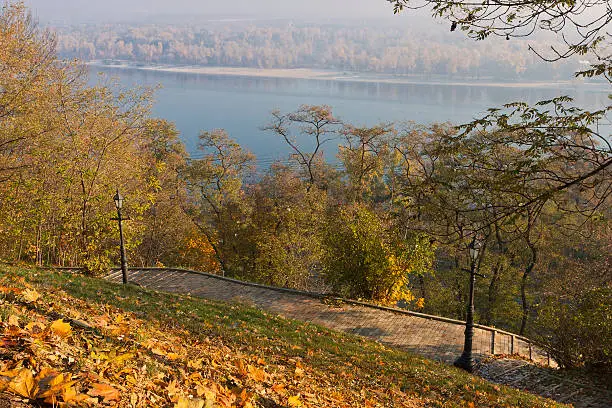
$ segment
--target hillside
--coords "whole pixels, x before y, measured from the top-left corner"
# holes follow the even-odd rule
[[[383,406],[406,407],[435,406],[515,406],[536,407],[557,406],[554,402],[493,384],[432,361],[390,349],[371,341],[271,315],[252,308],[150,291],[134,286],[121,286],[99,279],[41,270],[4,267],[0,268],[0,327],[2,331],[0,379],[0,406],[25,406],[66,402],[75,405],[213,407],[316,407]]]

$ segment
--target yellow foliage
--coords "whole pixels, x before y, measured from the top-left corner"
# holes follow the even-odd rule
[[[415,307],[418,309],[423,309],[425,306],[425,299],[421,297],[422,298],[418,298],[415,304]]]
[[[192,234],[184,242],[180,251],[181,256],[184,262],[194,269],[200,270],[213,273],[217,273],[221,269],[213,247],[205,237],[200,235]]]

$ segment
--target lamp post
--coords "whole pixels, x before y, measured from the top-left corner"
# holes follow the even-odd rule
[[[476,276],[483,276],[476,272],[481,244],[475,236],[468,247],[470,255],[470,268],[468,272],[470,273],[469,302],[467,309],[466,323],[464,345],[463,352],[461,356],[454,362],[454,366],[461,368],[471,373],[474,371],[474,360],[472,354],[472,350],[474,330],[474,287]]]
[[[121,212],[123,202],[123,198],[117,188],[116,195],[114,196],[114,200],[117,211],[117,218],[113,219],[118,221],[119,230],[120,238],[120,245],[121,267],[123,284],[127,284],[127,272],[128,268],[127,263],[124,242],[122,227],[122,220],[123,220]]]

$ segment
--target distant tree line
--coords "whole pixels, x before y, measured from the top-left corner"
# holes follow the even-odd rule
[[[268,68],[309,68],[372,73],[460,76],[464,77],[529,78],[549,79],[568,77],[577,65],[577,59],[571,64],[545,64],[534,54],[528,51],[528,45],[538,46],[539,42],[516,39],[495,45],[447,40],[415,29],[378,26],[368,28],[336,25],[302,25],[288,23],[284,25],[229,24],[223,25],[212,23],[204,26],[153,25],[92,25],[58,28],[58,50],[62,56],[91,60],[116,59],[142,63]]]
[[[587,112],[567,106],[568,98],[560,97],[532,107],[519,103],[488,111],[488,116],[459,127],[443,124],[386,123],[359,128],[336,117],[330,107],[304,105],[291,112],[273,111],[265,128],[286,142],[293,154],[256,175],[255,158],[222,130],[202,131],[199,141],[200,159],[190,160],[173,124],[150,116],[151,92],[145,89],[123,89],[109,81],[88,87],[86,73],[79,64],[59,63],[53,36],[39,29],[21,3],[4,7],[0,15],[0,187],[0,260],[45,265],[80,266],[89,274],[102,274],[118,263],[118,234],[112,198],[117,187],[125,195],[126,234],[129,264],[136,266],[181,266],[291,288],[331,291],[340,295],[457,318],[464,317],[469,282],[464,270],[474,266],[487,277],[477,279],[477,321],[538,338],[563,366],[612,366],[610,305],[612,298],[610,259],[612,178],[609,172],[612,154],[608,140],[593,126],[607,111]],[[337,163],[331,164],[323,158],[332,141],[338,144]],[[471,264],[468,248],[476,239],[481,245],[477,265]]]

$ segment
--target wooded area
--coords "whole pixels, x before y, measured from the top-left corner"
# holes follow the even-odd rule
[[[584,365],[611,366],[610,312],[612,293],[610,204],[612,151],[608,136],[599,132],[597,125],[611,107],[594,112],[582,111],[563,96],[531,107],[519,102],[489,112],[488,116],[458,128],[449,124],[382,124],[371,127],[355,127],[336,118],[330,106],[303,106],[291,112],[273,111],[265,128],[287,142],[293,152],[288,163],[276,163],[262,174],[254,174],[254,156],[235,143],[223,130],[203,131],[200,136],[202,159],[190,160],[173,124],[150,116],[151,89],[126,89],[106,80],[91,88],[82,65],[59,60],[54,36],[38,27],[22,4],[4,6],[0,19],[0,259],[12,262],[85,267],[90,274],[102,273],[118,262],[118,235],[112,198],[117,187],[125,196],[127,254],[131,264],[183,266],[274,285],[311,290],[327,289],[344,296],[388,304],[400,303],[410,309],[459,318],[464,318],[468,279],[463,269],[470,267],[468,247],[476,238],[481,245],[477,268],[487,276],[477,280],[477,321],[529,335],[548,345],[559,363],[568,367]],[[325,162],[322,150],[338,142],[338,164]]]
[[[62,56],[86,60],[120,60],[144,64],[171,64],[265,68],[307,68],[400,75],[408,74],[474,78],[492,77],[507,80],[513,78],[534,78],[544,80],[565,79],[580,66],[580,59],[576,58],[569,64],[547,64],[527,49],[528,44],[543,48],[547,46],[547,41],[517,39],[493,46],[487,43],[478,44],[462,41],[460,37],[441,36],[438,29],[394,25],[390,26],[373,22],[371,26],[353,25],[280,22],[245,22],[221,23],[213,21],[199,25],[131,25],[127,24],[72,26],[58,28],[58,50]]]

